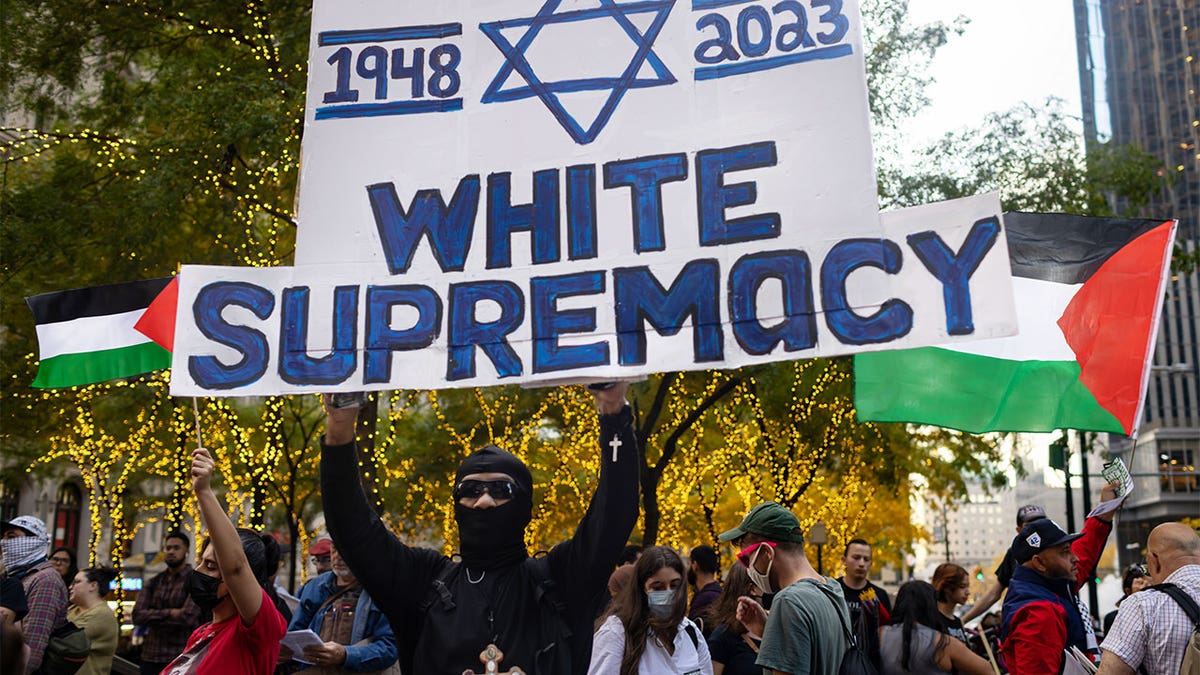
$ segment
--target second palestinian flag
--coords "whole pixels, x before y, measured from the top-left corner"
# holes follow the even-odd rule
[[[32,386],[42,388],[70,387],[137,375],[171,366],[171,352],[135,329],[135,325],[152,302],[172,281],[172,277],[41,294],[26,299],[35,319],[40,361],[37,374]]]
[[[869,353],[855,355],[855,403],[860,420],[925,423],[977,433],[989,431],[1043,432],[1058,429],[1092,430],[1135,435],[1139,423],[1174,241],[1176,222],[1081,217],[1056,214],[1005,213],[1019,330],[1018,336],[939,347]]]

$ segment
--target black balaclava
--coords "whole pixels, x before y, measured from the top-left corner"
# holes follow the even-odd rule
[[[482,509],[468,508],[455,501],[455,516],[459,530],[462,562],[474,571],[504,567],[521,561],[528,557],[524,539],[525,529],[532,517],[532,477],[527,467],[519,458],[495,446],[488,446],[468,456],[459,467],[455,479],[456,487],[466,475],[485,473],[503,473],[511,477],[518,488],[512,500],[497,507]]]

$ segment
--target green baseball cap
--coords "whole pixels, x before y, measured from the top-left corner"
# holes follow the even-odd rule
[[[775,502],[764,502],[752,508],[738,526],[719,535],[719,539],[724,542],[735,540],[750,533],[777,542],[786,542],[803,543],[804,539],[798,519],[790,510]]]

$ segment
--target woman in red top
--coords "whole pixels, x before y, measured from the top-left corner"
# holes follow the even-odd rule
[[[191,474],[200,514],[209,531],[209,539],[205,541],[199,562],[189,579],[189,594],[197,605],[212,612],[212,622],[201,626],[192,633],[183,652],[163,672],[170,675],[270,675],[274,670],[280,649],[280,641],[286,633],[286,623],[268,596],[265,587],[278,566],[280,554],[278,545],[270,535],[260,535],[250,530],[236,528],[213,493],[210,483],[215,463],[207,450],[200,448],[193,452]]]

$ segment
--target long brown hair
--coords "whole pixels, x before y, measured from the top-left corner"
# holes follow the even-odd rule
[[[942,563],[936,569],[930,582],[936,593],[936,599],[940,602],[949,602],[949,591],[956,588],[969,580],[969,575],[966,569],[959,565],[952,563]]]
[[[680,556],[670,548],[659,546],[645,548],[635,565],[633,578],[610,608],[612,613],[620,620],[625,630],[625,646],[620,668],[620,675],[639,675],[638,666],[652,632],[664,640],[674,641],[680,623],[687,611],[687,593],[684,589],[685,569]],[[648,579],[669,566],[680,574],[680,585],[676,590],[671,614],[661,618],[654,617],[650,612],[645,587]]]
[[[708,609],[705,616],[706,621],[715,629],[723,625],[732,635],[739,636],[747,631],[744,625],[737,620],[736,613],[739,598],[745,596],[752,596],[754,586],[745,567],[739,563],[731,566],[728,571],[721,594],[718,598]]]

